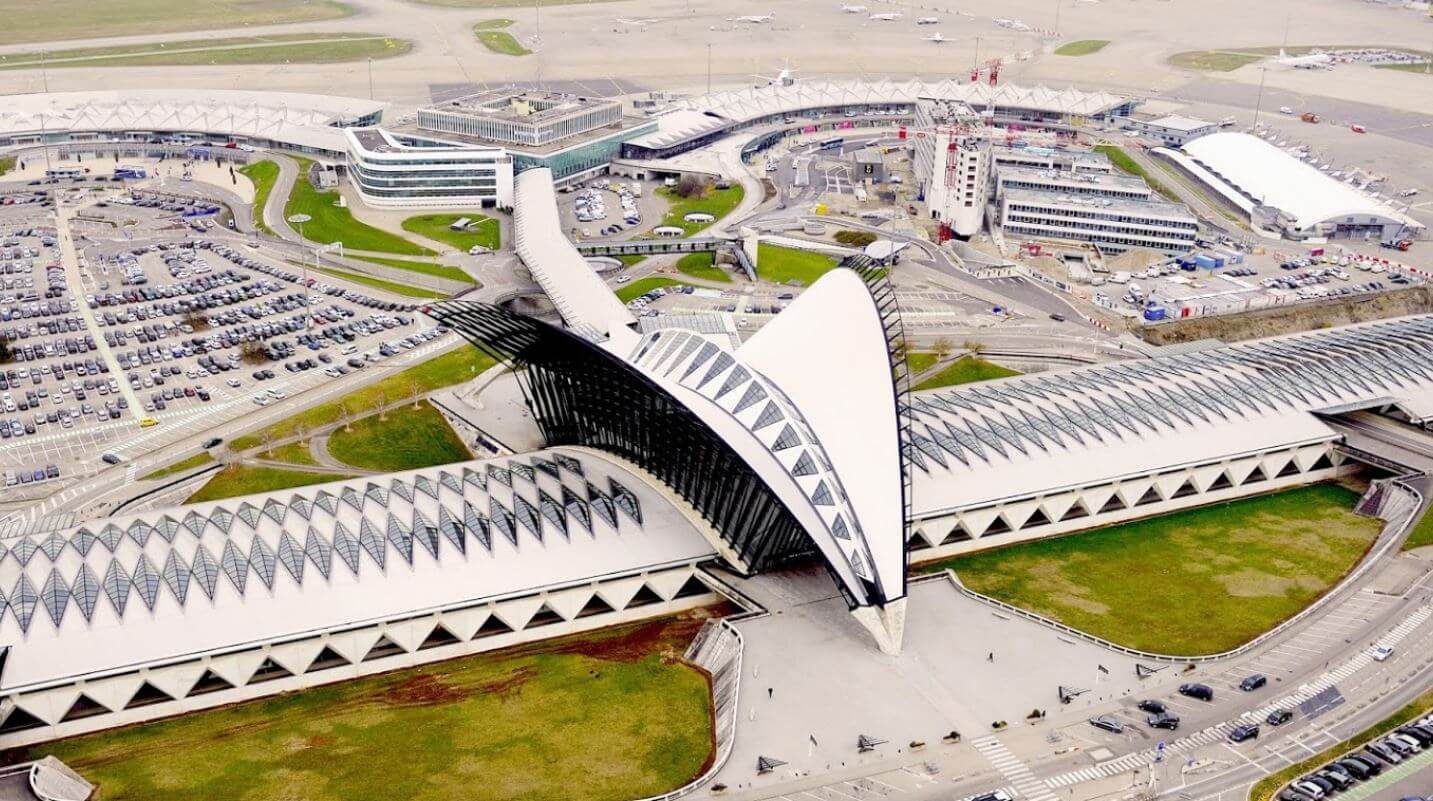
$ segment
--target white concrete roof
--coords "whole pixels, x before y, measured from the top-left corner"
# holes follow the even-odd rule
[[[1146,125],[1186,132],[1217,125],[1213,122],[1179,115],[1168,115],[1145,122]]]
[[[884,329],[870,292],[855,271],[843,269],[829,272],[735,352],[730,352],[725,338],[678,330],[651,331],[620,354],[693,412],[751,466],[802,525],[859,606],[904,597],[904,513],[895,399]]]
[[[7,602],[0,610],[0,641],[13,646],[2,677],[7,690],[371,621],[387,620],[471,601],[495,599],[713,555],[711,545],[659,491],[597,454],[556,449],[523,456],[443,466],[104,519],[45,535],[6,539],[0,562],[0,587]],[[610,479],[632,494],[625,501]],[[636,501],[638,515],[628,512],[627,501]],[[593,499],[589,484],[607,499]]]
[[[535,279],[555,305],[564,322],[575,331],[594,341],[607,338],[615,328],[631,325],[637,319],[606,285],[566,237],[559,216],[551,171],[546,168],[533,168],[520,173],[514,181],[514,248]]]
[[[1147,359],[1048,372],[920,393],[913,398],[915,470],[913,515],[919,518],[995,502],[1296,444],[1332,439],[1337,435],[1309,411],[1375,398],[1396,398],[1417,409],[1433,401],[1433,316],[1424,315],[1288,336]]]
[[[1298,229],[1304,229],[1352,215],[1375,216],[1403,222],[1407,217],[1392,207],[1350,186],[1332,178],[1281,149],[1256,136],[1235,132],[1222,132],[1203,136],[1184,145],[1185,152],[1257,202],[1280,209],[1294,218]]]
[[[343,150],[342,132],[331,126],[350,123],[384,110],[386,103],[318,94],[215,89],[207,90],[159,90],[108,90],[10,95],[0,98],[0,135],[46,131],[52,133],[146,131],[199,132],[270,139],[295,145]]]

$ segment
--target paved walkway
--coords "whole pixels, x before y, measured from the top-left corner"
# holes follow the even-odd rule
[[[74,214],[60,199],[60,194],[56,193],[56,208],[55,221],[61,262],[71,294],[78,297],[77,307],[89,333],[96,344],[99,354],[109,367],[111,377],[115,378],[123,397],[127,400],[129,416],[137,422],[143,415],[143,407],[126,378],[123,370],[103,336],[103,330],[96,321],[93,311],[83,299],[83,282],[79,264],[79,259],[70,230],[70,222]]]

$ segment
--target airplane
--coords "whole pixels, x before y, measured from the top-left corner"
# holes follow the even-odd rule
[[[995,18],[995,23],[1001,27],[1019,31],[1031,31],[1030,26],[1022,21],[1018,20],[1002,18]]]
[[[755,78],[765,81],[767,85],[790,86],[795,84],[796,80],[794,72],[789,59],[784,59],[782,68],[775,77],[758,75],[754,75]]]
[[[923,41],[925,41],[940,44],[950,41],[944,37],[938,30],[932,36],[924,38]]]
[[[841,5],[841,11],[850,14],[856,14],[867,13],[868,7],[864,5]]]
[[[871,14],[868,18],[869,20],[878,21],[894,21],[900,19],[903,15],[897,11],[892,13],[881,13]]]
[[[732,21],[741,23],[760,24],[770,23],[775,18],[775,13],[763,15],[750,15],[733,18],[728,18],[728,21]]]
[[[936,24],[940,21],[938,17],[922,17],[917,20],[917,25],[925,25]]]
[[[1325,53],[1312,53],[1301,56],[1290,56],[1286,54],[1285,50],[1281,47],[1275,62],[1281,65],[1302,69],[1328,69],[1332,67],[1334,57]]]

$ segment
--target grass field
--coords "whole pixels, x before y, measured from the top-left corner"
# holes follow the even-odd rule
[[[274,440],[294,435],[301,427],[311,431],[340,421],[345,405],[352,413],[360,414],[386,403],[408,396],[414,384],[422,391],[428,391],[468,381],[493,366],[494,361],[474,347],[463,346],[376,382],[334,401],[316,406],[273,424],[262,430],[233,440],[230,446],[236,450],[246,450],[262,444],[261,434],[265,432]]]
[[[645,260],[648,256],[637,254],[633,254],[631,255],[620,255],[616,257],[624,266],[630,267],[640,263]]]
[[[301,33],[264,36],[188,40],[140,44],[18,53],[0,56],[0,70],[55,68],[155,66],[277,64],[286,63],[334,63],[401,56],[411,50],[411,42],[374,34],[352,33]]]
[[[682,286],[681,282],[668,278],[649,276],[632,282],[616,289],[615,293],[619,300],[626,303],[656,288]]]
[[[473,456],[441,414],[424,400],[416,408],[410,404],[387,412],[385,421],[378,415],[371,415],[352,422],[351,430],[340,427],[331,432],[328,442],[328,450],[331,455],[346,464],[363,469],[387,472],[393,472],[469,460]]]
[[[1120,147],[1115,145],[1096,145],[1093,150],[1105,154],[1116,168],[1124,172],[1144,179],[1152,189],[1169,199],[1179,201],[1179,196],[1172,189],[1162,183],[1152,176]]]
[[[1073,535],[1029,542],[945,560],[921,569],[951,567],[970,588],[1128,647],[1175,655],[1198,655],[1222,652],[1240,645],[1301,610],[1338,581],[1361,557],[1379,533],[1381,521],[1354,516],[1351,510],[1359,495],[1343,486],[1319,484],[1113,526]]]
[[[4,175],[16,167],[16,157],[0,157],[0,175]]]
[[[715,265],[713,253],[691,253],[683,256],[677,261],[676,266],[679,272],[695,278],[716,282],[730,282],[731,278],[726,271]]]
[[[1372,740],[1401,727],[1433,710],[1433,690],[1425,693],[1376,725],[1332,747],[1266,776],[1253,785],[1248,794],[1248,801],[1272,801],[1279,789],[1289,782],[1322,766],[1332,758],[1360,748]]]
[[[476,39],[488,50],[498,54],[510,56],[522,56],[529,55],[532,51],[523,46],[512,34],[501,30],[486,30],[480,29],[475,31]]]
[[[481,246],[495,251],[501,246],[501,226],[499,220],[476,212],[456,214],[431,214],[408,217],[401,224],[403,229],[435,241],[442,242],[464,252],[475,246]],[[454,231],[448,226],[465,216],[476,223],[476,230]]]
[[[150,480],[162,478],[173,475],[206,465],[213,461],[212,456],[207,452],[203,452],[170,465],[151,472],[141,477],[141,480]]]
[[[1414,73],[1417,74],[1431,74],[1427,63],[1422,64],[1396,64],[1378,65],[1377,68],[1382,69]]]
[[[474,24],[474,30],[488,30],[499,29],[509,27],[514,24],[514,20],[505,18],[494,18],[481,21]]]
[[[977,382],[1018,375],[1019,371],[1014,370],[998,365],[975,356],[967,356],[956,361],[912,388],[916,390],[924,390]]]
[[[187,499],[185,503],[196,503],[327,482],[343,480],[353,476],[260,466],[232,465],[218,471],[195,493]]]
[[[1404,550],[1433,545],[1433,513],[1429,513],[1421,517],[1410,532],[1403,546]]]
[[[1173,66],[1206,71],[1232,71],[1260,60],[1265,56],[1239,51],[1206,50],[1202,51],[1188,51],[1175,54],[1169,60]]]
[[[405,284],[401,284],[372,277],[365,274],[331,268],[319,268],[319,272],[367,286],[387,291],[404,296],[421,299],[442,299],[449,296],[444,293],[425,289]]]
[[[1054,51],[1055,55],[1068,56],[1085,56],[1101,51],[1111,42],[1107,40],[1078,40],[1064,44]]]
[[[932,367],[937,362],[937,357],[935,353],[923,352],[910,352],[905,355],[910,375],[914,376]]]
[[[458,267],[427,262],[367,256],[354,256],[355,259],[383,265],[424,275],[475,285],[479,283],[465,271]]]
[[[760,279],[784,284],[793,280],[808,286],[827,272],[836,267],[839,262],[836,258],[824,254],[764,243],[760,243],[758,247],[757,260],[757,274]]]
[[[725,189],[708,188],[704,196],[691,198],[681,198],[672,188],[664,187],[657,189],[658,194],[670,201],[671,205],[660,225],[682,227],[686,236],[692,236],[708,227],[714,223],[692,223],[684,220],[684,215],[696,212],[702,212],[713,215],[716,220],[720,220],[738,206],[744,197],[744,188],[739,184],[734,184]]]
[[[338,206],[339,194],[336,190],[318,191],[306,178],[311,160],[295,157],[300,174],[285,205],[285,217],[303,213],[313,218],[302,225],[304,237],[311,241],[325,244],[342,241],[346,249],[391,253],[402,255],[434,255],[431,251],[394,234],[368,225],[356,219],[348,208]]]
[[[141,34],[151,35],[199,30],[241,30],[245,27],[337,19],[354,13],[354,8],[336,0],[206,0],[200,14],[193,3],[186,0],[114,0],[103,4],[103,13],[97,13],[94,0],[0,0],[0,17],[5,20],[5,43],[46,42],[70,39],[113,37]]]
[[[319,466],[318,460],[314,457],[308,440],[303,440],[274,447],[269,450],[257,453],[260,458],[303,466]]]
[[[279,166],[271,160],[265,160],[252,163],[239,168],[238,172],[248,177],[255,187],[255,198],[253,208],[253,224],[260,230],[271,235],[274,233],[264,220],[263,211],[279,174]]]
[[[708,680],[702,672],[677,659],[710,611],[697,612],[369,677],[38,746],[29,759],[52,753],[98,786],[103,801],[248,801],[252,799],[335,801],[381,797],[417,801],[619,801],[671,791],[693,778],[710,760],[712,720]]]

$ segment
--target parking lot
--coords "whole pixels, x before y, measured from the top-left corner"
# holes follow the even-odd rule
[[[663,218],[668,207],[668,202],[654,191],[663,184],[658,182],[616,178],[598,178],[586,182],[583,187],[559,194],[559,211],[565,230],[575,233],[574,239],[624,239],[649,230]]]
[[[10,347],[11,360],[0,367],[0,459],[4,459],[6,485],[18,489],[72,477],[127,458],[136,442],[154,440],[155,428],[173,432],[175,425],[245,403],[263,407],[309,386],[349,373],[438,336],[436,329],[421,330],[408,305],[379,299],[358,290],[303,276],[292,265],[272,260],[234,238],[220,242],[173,218],[184,213],[160,205],[143,207],[169,218],[121,239],[99,240],[97,231],[85,235],[71,272],[66,271],[53,212],[39,206],[0,206],[0,334]],[[78,212],[95,212],[93,203]]]

